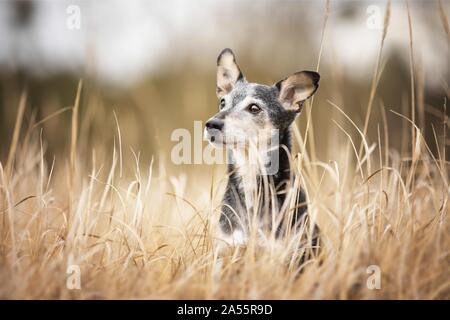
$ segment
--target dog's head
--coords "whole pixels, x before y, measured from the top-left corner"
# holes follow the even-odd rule
[[[304,102],[314,94],[317,89],[320,77],[318,73],[310,71],[297,72],[271,86],[247,82],[236,62],[235,54],[229,49],[224,49],[217,58],[217,86],[216,91],[219,102],[219,112],[207,121],[205,128],[205,137],[213,144],[217,146],[247,143],[251,139],[262,135],[266,136],[274,131],[281,132],[290,126],[303,107]]]

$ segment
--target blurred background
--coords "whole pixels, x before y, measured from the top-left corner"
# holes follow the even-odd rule
[[[249,81],[270,84],[298,70],[317,68],[325,16],[329,13],[324,36],[320,65],[321,83],[312,108],[312,114],[318,158],[325,162],[338,156],[329,148],[348,141],[331,120],[343,123],[343,117],[328,101],[338,104],[361,128],[364,122],[372,79],[380,45],[386,1],[330,1],[328,11],[326,1],[198,1],[192,2],[171,0],[163,1],[35,1],[16,0],[0,2],[0,160],[7,155],[22,90],[27,87],[28,99],[25,114],[25,127],[74,104],[79,78],[84,80],[80,108],[80,150],[86,150],[88,156],[93,148],[109,151],[117,134],[114,111],[120,125],[125,152],[140,150],[142,159],[150,159],[153,155],[169,157],[174,143],[169,138],[175,128],[185,128],[193,132],[194,120],[205,121],[216,112],[215,79],[216,56],[225,46],[234,50],[242,70]],[[449,98],[450,60],[449,36],[442,24],[450,10],[449,1],[409,1],[412,25],[416,98],[416,122],[424,132],[432,150],[436,151],[431,123],[440,137],[443,133],[442,117],[445,101]],[[377,125],[382,122],[381,107],[385,107],[390,133],[390,147],[401,152],[410,145],[401,139],[402,132],[409,132],[409,126],[389,109],[411,117],[411,87],[408,19],[406,1],[392,1],[389,24],[381,64],[383,71],[374,103],[368,135],[372,142],[377,142]],[[60,155],[68,150],[70,143],[70,110],[48,120],[41,125],[47,156]],[[301,133],[305,132],[306,112],[297,119]],[[358,142],[357,132],[345,125]]]

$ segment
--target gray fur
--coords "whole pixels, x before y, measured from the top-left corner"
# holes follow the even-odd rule
[[[292,90],[285,96],[289,97],[302,89],[301,84],[296,88],[290,81],[284,82],[287,78],[280,81],[274,85],[270,86],[247,82],[237,64],[231,66],[231,70],[239,70],[240,74],[235,83],[231,83],[228,91],[220,90],[219,101],[219,111],[212,119],[223,121],[224,125],[222,132],[225,140],[234,135],[249,134],[267,128],[277,129],[279,133],[279,167],[277,172],[268,176],[268,180],[277,191],[291,189],[292,178],[289,157],[282,145],[290,152],[291,148],[291,125],[299,114],[304,101],[295,101],[299,108],[287,108],[280,100],[280,90]],[[244,177],[242,172],[236,164],[236,150],[228,147],[228,174],[229,178],[225,193],[223,197],[220,219],[220,227],[223,233],[230,235],[237,230],[248,232],[248,214],[246,204],[246,194],[242,188]],[[265,195],[263,183],[264,177],[257,173],[255,182],[260,196],[259,201],[255,200],[258,206],[258,216],[265,227],[266,231],[275,229],[278,237],[282,236],[288,227],[298,228],[308,221],[307,216],[306,194],[300,189],[296,198],[297,207],[290,218],[292,222],[289,227],[284,219],[276,226],[272,225],[270,215],[273,208],[278,213],[284,204],[286,195],[283,193],[277,194],[274,202],[271,196]],[[314,72],[303,72],[302,75],[309,81],[307,85],[314,85],[311,95],[317,90],[319,78],[318,74]],[[232,62],[236,63],[233,52],[229,49],[225,49],[218,57],[218,65],[221,60],[221,55],[225,53],[233,55]],[[315,233],[312,244],[315,248],[318,244],[318,227],[314,226]],[[260,110],[256,113],[251,113],[248,106],[252,104],[257,104]],[[206,136],[211,137],[213,131],[208,125],[205,131]],[[220,109],[222,99],[224,99],[224,106]],[[289,82],[290,88],[282,87]]]

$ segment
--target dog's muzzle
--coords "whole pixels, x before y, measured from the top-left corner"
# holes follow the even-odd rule
[[[222,144],[223,142],[223,132],[222,132],[224,125],[224,121],[220,119],[214,118],[212,118],[206,122],[205,127],[205,139],[207,139],[210,143],[215,144]]]
[[[213,130],[213,129],[221,131],[223,128],[224,124],[223,120],[218,119],[216,118],[212,118],[206,122],[205,126],[207,130]]]

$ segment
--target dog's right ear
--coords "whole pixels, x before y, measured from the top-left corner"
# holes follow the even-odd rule
[[[229,93],[233,88],[237,82],[244,79],[244,77],[237,64],[234,54],[230,48],[225,48],[219,55],[217,59],[217,86],[216,91],[218,98],[220,98],[225,95]]]

